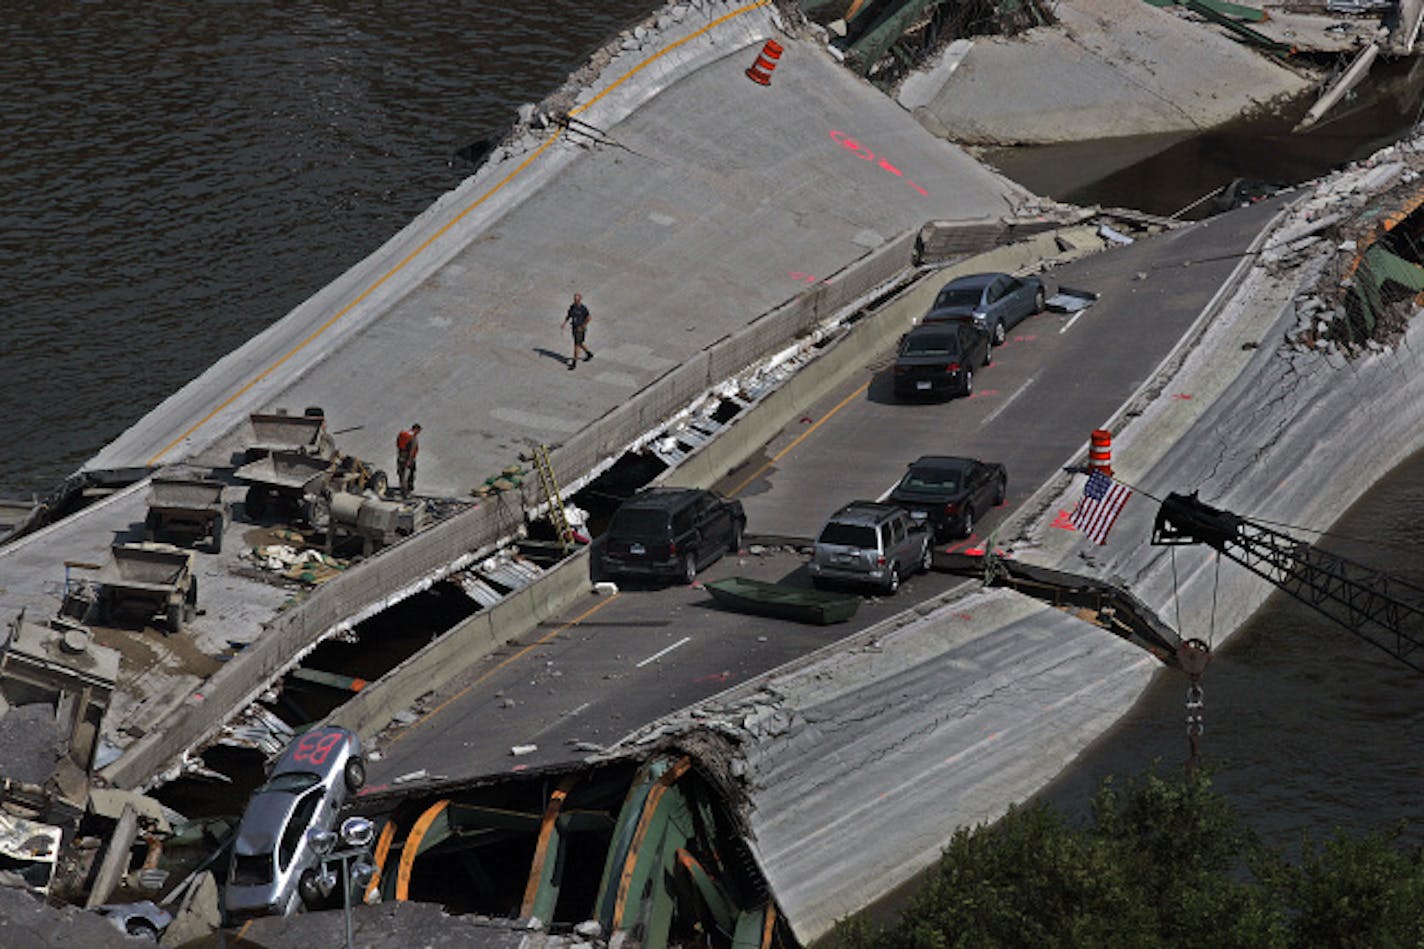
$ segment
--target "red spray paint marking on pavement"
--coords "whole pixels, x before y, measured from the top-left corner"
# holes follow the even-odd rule
[[[1194,397],[1190,394],[1186,393],[1175,393],[1170,397],[1177,400],[1190,400]]]
[[[731,674],[728,670],[723,672],[711,674],[693,680],[698,683],[711,682],[725,683],[731,678]]]
[[[876,154],[867,147],[839,130],[833,129],[830,133],[830,137],[844,148],[866,161],[875,162],[883,170],[900,178],[922,195],[928,198],[928,193],[924,188],[905,176],[903,171],[889,162],[886,158],[882,157],[877,160]]]
[[[1071,520],[1071,513],[1065,509],[1060,509],[1056,518],[1051,525],[1051,527],[1069,530],[1077,530]]]

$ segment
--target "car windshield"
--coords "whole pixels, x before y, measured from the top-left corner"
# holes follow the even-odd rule
[[[274,776],[264,785],[259,789],[258,793],[267,792],[275,792],[298,793],[317,784],[321,779],[318,774],[307,772],[286,772]]]
[[[668,515],[666,510],[660,509],[632,508],[621,508],[615,514],[609,530],[610,535],[628,538],[665,538],[668,534]]]
[[[824,527],[818,542],[824,544],[874,549],[878,547],[875,529],[869,526],[839,523],[832,521]]]
[[[230,870],[229,883],[236,885],[251,886],[270,884],[274,877],[274,862],[272,852],[252,855],[235,855]]]
[[[942,289],[936,299],[934,308],[966,306],[975,306],[979,304],[983,290],[977,287],[965,288],[950,288]]]
[[[907,338],[903,352],[907,355],[946,355],[957,352],[957,338],[952,334],[926,334]]]
[[[959,487],[959,476],[957,472],[936,468],[923,467],[910,469],[900,483],[900,487],[909,489],[948,492],[956,491]]]

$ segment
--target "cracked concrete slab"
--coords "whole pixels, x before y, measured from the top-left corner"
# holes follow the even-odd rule
[[[903,80],[897,99],[935,134],[966,145],[1049,144],[1199,130],[1219,126],[1309,91],[1313,80],[1202,24],[1191,22],[1137,0],[1078,0],[1053,7],[1059,23],[1012,37],[975,37],[969,50],[951,46],[944,54],[952,69],[936,64]]]

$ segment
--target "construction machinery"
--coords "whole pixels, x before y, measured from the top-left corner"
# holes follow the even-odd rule
[[[1327,552],[1273,528],[1200,502],[1195,493],[1188,495],[1172,493],[1162,502],[1154,523],[1151,543],[1161,545],[1206,544],[1415,670],[1424,673],[1424,590],[1403,580]]]
[[[334,438],[327,432],[325,414],[320,408],[310,407],[300,416],[289,415],[284,410],[273,413],[251,413],[249,419],[253,434],[245,449],[245,460],[251,462],[271,453],[282,452],[304,454],[328,460],[337,454]]]
[[[150,495],[145,524],[145,540],[180,542],[188,547],[206,539],[210,553],[221,553],[226,514],[222,498],[224,484],[214,480],[176,476],[155,476],[150,483]]]
[[[147,623],[159,620],[169,632],[177,633],[196,615],[198,584],[194,571],[195,553],[170,544],[145,542],[114,545],[111,549],[111,559],[101,567],[97,579],[99,585],[98,606],[99,622],[106,624],[127,620],[138,620]]]

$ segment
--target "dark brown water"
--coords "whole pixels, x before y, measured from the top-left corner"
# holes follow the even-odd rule
[[[1306,833],[1320,840],[1337,826],[1355,834],[1388,828],[1408,820],[1407,840],[1424,845],[1424,676],[1284,594],[1277,593],[1214,657],[1204,678],[1205,730],[1200,743],[1204,762],[1216,770],[1215,783],[1256,829],[1278,847],[1293,848]],[[1424,456],[1422,452],[1391,473],[1336,524],[1320,544],[1324,549],[1416,584],[1424,584]],[[1164,769],[1184,767],[1187,757],[1185,677],[1163,675],[1132,713],[1044,796],[1079,813],[1104,776],[1136,773],[1157,759]],[[1182,617],[1185,636],[1211,637],[1209,616]],[[1245,569],[1225,561],[1222,571]]]
[[[0,150],[0,302],[0,437],[6,447],[0,493],[27,495],[51,487],[167,395],[365,256],[474,168],[453,156],[466,145],[505,133],[520,103],[540,100],[614,33],[652,11],[651,0],[516,0],[502,6],[434,0],[427,2],[80,3],[35,2],[6,5],[0,70],[7,146]],[[1304,829],[1372,827],[1407,816],[1423,824],[1424,694],[1418,677],[1289,601],[1275,601],[1216,659],[1207,678],[1206,756],[1223,766],[1218,781],[1253,823],[1285,841]],[[1407,63],[1374,110],[1331,121],[1317,135],[1301,140],[1272,122],[1186,142],[1111,143],[995,156],[995,163],[1038,190],[1064,198],[1170,213],[1236,176],[1300,180],[1389,141],[1417,118],[1419,78]],[[1172,766],[1185,758],[1181,683],[1165,683],[1049,795],[1076,809],[1104,773],[1136,773],[1157,757]],[[1415,459],[1335,528],[1368,540],[1354,555],[1424,579],[1424,459]]]
[[[365,0],[195,3],[157,0],[141,3],[55,2],[8,3],[0,17],[0,86],[6,135],[0,154],[0,374],[0,442],[6,446],[0,493],[23,497],[50,488],[161,400],[353,265],[474,169],[456,150],[508,131],[518,106],[549,94],[600,45],[656,7],[654,0],[512,0],[504,5],[436,0],[406,5]]]

